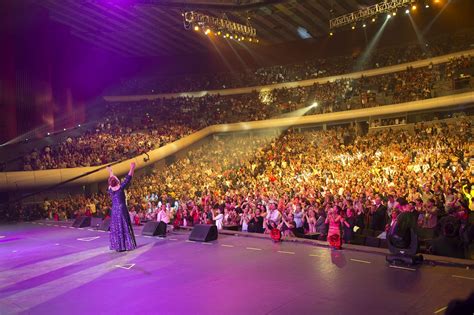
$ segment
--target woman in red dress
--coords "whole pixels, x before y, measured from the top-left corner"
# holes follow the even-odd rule
[[[327,239],[331,248],[334,249],[341,249],[342,244],[341,235],[341,224],[342,218],[340,214],[342,209],[338,206],[334,206],[333,208],[329,210],[328,215],[325,222],[329,224],[329,228],[328,235]]]

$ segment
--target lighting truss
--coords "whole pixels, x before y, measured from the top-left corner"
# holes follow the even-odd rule
[[[184,27],[186,30],[190,30],[196,27],[203,30],[207,33],[208,32],[218,33],[223,35],[223,37],[229,37],[239,39],[243,38],[252,41],[258,42],[256,29],[249,24],[246,25],[234,22],[226,18],[224,14],[223,18],[211,16],[193,11],[187,11],[182,14],[183,18]]]
[[[350,13],[334,18],[329,21],[330,29],[333,29],[358,22],[358,21],[365,20],[371,17],[384,13],[390,13],[399,8],[405,7],[410,5],[416,2],[416,0],[387,0],[374,5],[373,5],[357,11]]]

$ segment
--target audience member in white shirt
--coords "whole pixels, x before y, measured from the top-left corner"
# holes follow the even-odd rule
[[[266,234],[267,233],[269,233],[271,229],[269,222],[271,221],[275,223],[276,226],[280,223],[281,219],[281,214],[279,210],[277,210],[276,205],[274,202],[270,202],[269,205],[269,210],[264,221],[264,226]]]
[[[248,206],[245,206],[243,209],[243,213],[241,214],[241,218],[240,223],[242,227],[242,231],[245,232],[249,231],[248,230],[248,224],[251,218],[248,212]]]
[[[304,214],[303,212],[300,204],[298,204],[297,203],[296,208],[294,211],[294,220],[296,224],[296,228],[298,229],[303,227],[303,218]]]
[[[222,230],[223,226],[223,221],[224,217],[222,213],[222,210],[218,208],[219,209],[215,209],[216,213],[216,215],[215,216],[213,212],[213,220],[215,221],[215,225],[216,225],[218,230]]]
[[[157,216],[157,222],[161,222],[161,221],[167,224],[168,224],[170,223],[170,219],[169,214],[167,210],[165,205],[163,204],[160,209]]]

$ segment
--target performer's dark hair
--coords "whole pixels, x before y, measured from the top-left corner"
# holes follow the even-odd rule
[[[119,180],[118,182],[117,178],[113,177],[109,177],[108,182],[108,183],[110,187],[114,187],[118,185],[119,184]]]

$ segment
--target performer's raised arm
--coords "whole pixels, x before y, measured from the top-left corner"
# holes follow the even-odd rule
[[[133,177],[135,168],[136,167],[136,163],[135,162],[131,162],[130,167],[130,169],[128,175],[132,177]]]
[[[135,168],[136,166],[135,162],[131,162],[130,167],[129,173],[127,175],[120,186],[124,189],[126,189],[130,183],[132,176],[133,178]]]
[[[107,166],[107,170],[109,173],[109,177],[112,177],[113,175],[113,171],[111,167],[112,166]]]

